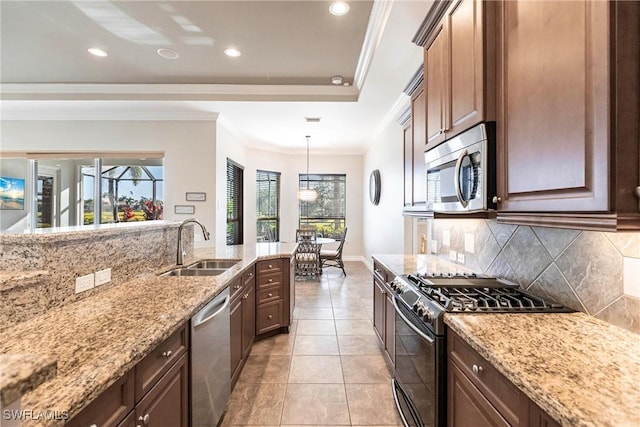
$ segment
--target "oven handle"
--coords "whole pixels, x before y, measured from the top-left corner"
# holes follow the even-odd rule
[[[394,309],[397,315],[399,315],[408,326],[416,333],[421,337],[431,344],[434,344],[434,339],[426,335],[415,326],[400,310],[397,302],[394,296],[393,301]]]
[[[464,149],[459,156],[456,162],[454,173],[455,180],[454,181],[454,185],[457,197],[459,202],[465,209],[468,205],[468,201],[463,198],[460,187],[460,175],[461,165],[463,160],[468,154],[467,149]]]

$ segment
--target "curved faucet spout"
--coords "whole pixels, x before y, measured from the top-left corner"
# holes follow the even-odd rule
[[[182,231],[184,226],[189,223],[193,223],[197,224],[201,227],[205,241],[210,239],[210,234],[202,223],[201,223],[194,218],[190,218],[183,221],[178,229],[178,239],[177,256],[177,260],[176,265],[183,265],[183,261],[185,253],[183,245],[182,235]]]

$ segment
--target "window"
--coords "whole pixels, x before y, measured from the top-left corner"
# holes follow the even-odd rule
[[[231,160],[227,158],[227,230],[226,241],[227,245],[243,244],[243,167]]]
[[[318,197],[316,201],[312,202],[299,201],[300,219],[299,226],[315,227],[316,231],[325,237],[340,237],[345,227],[346,197],[346,175],[318,174],[299,174],[299,189],[307,188],[307,182],[310,189],[315,189],[318,193]]]
[[[279,241],[279,227],[280,187],[280,173],[267,171],[257,170],[256,175],[256,193],[257,241]]]

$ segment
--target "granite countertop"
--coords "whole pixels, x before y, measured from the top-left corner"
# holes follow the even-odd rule
[[[559,314],[445,314],[445,323],[458,334],[539,406],[564,427],[640,427],[640,336],[583,313]],[[429,255],[374,255],[375,259],[395,274],[467,271],[463,266]]]
[[[0,292],[7,291],[19,287],[26,287],[37,283],[42,280],[46,280],[49,273],[43,270],[33,270],[29,271],[4,271],[0,272]]]
[[[254,246],[239,246],[220,249],[197,249],[193,260],[205,258],[232,258],[242,260],[222,275],[210,277],[162,277],[155,275],[143,275],[121,284],[109,287],[95,295],[47,312],[0,333],[0,361],[2,394],[14,400],[24,391],[31,390],[21,397],[22,408],[26,410],[67,412],[71,418],[132,368],[160,343],[167,338],[228,285],[230,281],[258,258],[274,258],[291,256],[296,244],[276,243],[260,243]],[[23,426],[41,425],[54,426],[63,425],[65,420],[24,421]],[[57,363],[57,375],[34,389],[35,385],[53,374],[42,367]]]
[[[564,314],[453,314],[445,316],[445,323],[458,334],[539,406],[564,427],[569,427],[640,426],[640,336],[582,313]]]

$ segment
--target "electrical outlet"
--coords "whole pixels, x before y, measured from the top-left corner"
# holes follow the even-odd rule
[[[474,234],[470,233],[465,233],[464,243],[465,247],[465,252],[470,253],[475,253],[474,240]]]
[[[441,243],[445,246],[450,246],[450,231],[448,230],[443,230],[442,236],[443,238],[443,243]]]
[[[450,251],[449,252],[449,259],[454,262],[458,261],[457,260],[457,252],[452,250]]]
[[[91,274],[79,277],[76,278],[75,291],[76,294],[79,293],[86,291],[93,288],[94,286],[94,274]]]
[[[106,269],[95,272],[95,285],[96,287],[107,283],[111,281],[111,268]]]
[[[465,255],[462,253],[458,253],[457,256],[457,262],[461,264],[464,264],[465,262]]]

